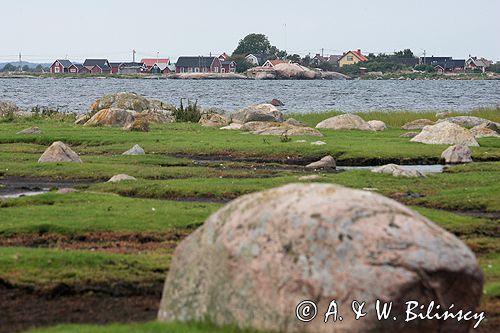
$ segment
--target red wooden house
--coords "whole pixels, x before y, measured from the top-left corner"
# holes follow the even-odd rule
[[[111,72],[111,67],[107,59],[86,59],[83,65],[85,67],[93,74],[110,74]]]
[[[71,61],[62,59],[59,59],[55,61],[54,62],[50,67],[52,75],[53,74],[59,74],[70,73],[70,69],[73,64]]]
[[[218,73],[222,72],[222,65],[220,59],[217,57],[208,57],[200,56],[184,57],[179,57],[179,58],[176,64],[176,73]]]

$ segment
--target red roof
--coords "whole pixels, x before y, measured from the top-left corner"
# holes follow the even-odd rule
[[[167,58],[158,58],[160,59],[154,58],[145,58],[141,60],[141,63],[144,63],[145,66],[150,67],[154,66],[157,63],[169,63],[169,59]]]
[[[367,58],[359,52],[357,51],[350,51],[361,61],[368,61],[368,58]]]
[[[223,53],[220,55],[219,54],[219,59],[222,59],[227,61],[230,57],[225,52]]]

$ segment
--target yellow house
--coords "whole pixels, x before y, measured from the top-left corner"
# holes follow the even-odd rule
[[[364,55],[363,56],[360,49],[356,50],[358,51],[349,51],[343,54],[343,55],[339,60],[339,67],[342,67],[346,65],[350,65],[355,64],[359,62],[365,61],[369,61],[368,60]]]

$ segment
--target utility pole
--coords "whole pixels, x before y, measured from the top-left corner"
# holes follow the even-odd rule
[[[132,52],[133,54],[133,63],[135,63],[135,57],[136,53],[135,48]]]
[[[20,51],[19,54],[19,72],[22,72],[22,56]]]
[[[284,26],[284,30],[285,44],[285,60],[287,57],[287,25],[285,22]]]
[[[321,56],[324,57],[324,48],[322,48],[321,51]]]
[[[426,50],[423,50],[423,63],[425,66],[426,62]]]

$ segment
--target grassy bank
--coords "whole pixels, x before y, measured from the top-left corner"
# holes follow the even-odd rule
[[[77,302],[81,313],[89,313],[102,299],[86,300],[97,295],[114,302],[106,311],[112,321],[129,322],[119,309],[128,307],[127,293],[146,295],[151,301],[141,322],[154,319],[161,289],[175,246],[224,203],[241,195],[299,181],[299,177],[312,174],[304,165],[328,154],[335,156],[339,165],[377,165],[393,162],[404,164],[439,163],[441,153],[447,146],[412,143],[400,136],[404,131],[398,128],[404,123],[420,118],[436,120],[434,112],[360,113],[365,120],[381,119],[390,127],[383,132],[321,130],[323,137],[295,137],[284,143],[279,137],[253,135],[238,131],[227,131],[186,123],[153,126],[149,133],[124,132],[117,128],[89,128],[75,125],[67,120],[35,119],[0,122],[0,185],[0,194],[15,186],[29,190],[38,183],[65,181],[79,192],[63,194],[53,191],[41,195],[0,201],[0,286],[9,285],[10,299],[30,299],[24,303],[12,303],[14,308],[24,308],[36,299],[44,310],[45,325],[61,323],[60,316],[48,306],[47,295],[58,295],[62,287],[69,294],[55,299],[70,304]],[[364,170],[337,172],[317,172],[322,177],[316,181],[375,191],[408,205],[440,226],[458,236],[476,253],[486,278],[482,307],[495,319],[500,316],[497,306],[500,301],[500,227],[499,223],[500,209],[500,140],[496,138],[478,139],[481,146],[472,149],[475,163],[447,168],[444,173],[430,174],[423,178],[397,178]],[[241,332],[233,328],[219,328],[206,324],[169,324],[146,323],[134,325],[89,326],[61,326],[39,330],[35,332]],[[49,144],[59,140],[68,143],[82,158],[83,164],[61,163],[38,164],[37,160]],[[336,113],[288,114],[312,126]],[[483,109],[470,114],[500,122],[500,110]],[[138,178],[136,182],[106,183],[109,178],[120,172]],[[145,156],[122,156],[134,144],[140,144],[146,151]],[[17,135],[18,130],[38,125],[44,133],[37,135]],[[95,323],[93,316],[83,317],[72,322]],[[327,142],[322,146],[310,145],[317,140]]]

